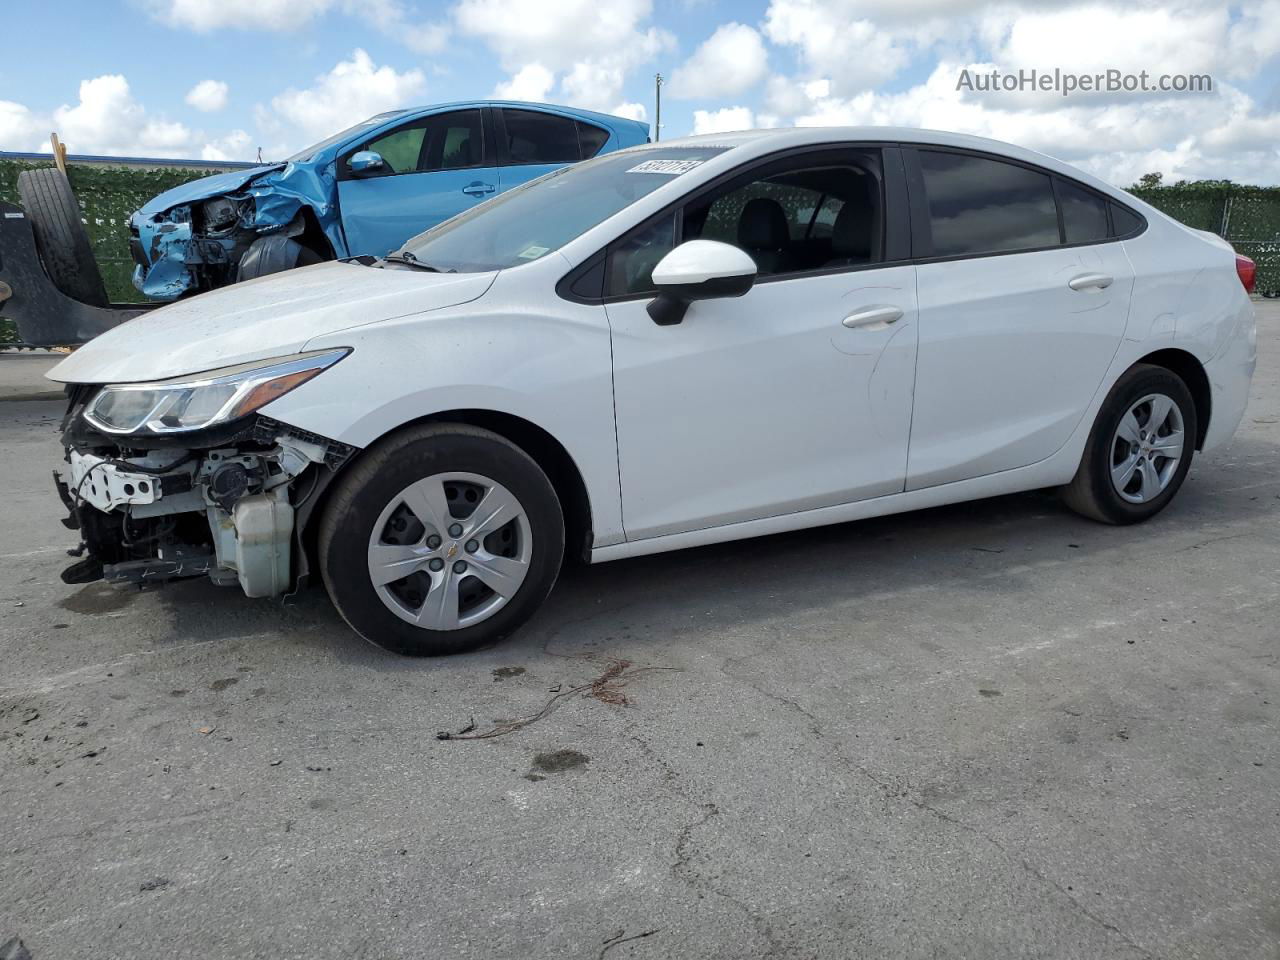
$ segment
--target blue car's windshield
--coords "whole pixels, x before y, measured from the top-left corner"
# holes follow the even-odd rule
[[[304,162],[309,160],[318,152],[363,130],[383,123],[406,112],[402,110],[386,112],[379,114],[343,130],[311,146],[288,158],[285,162]]]
[[[727,149],[723,147],[672,147],[607,154],[576,165],[565,167],[506,193],[408,240],[397,253],[408,253],[413,259],[442,271],[479,272],[506,268],[536,260],[555,250],[661,186]]]

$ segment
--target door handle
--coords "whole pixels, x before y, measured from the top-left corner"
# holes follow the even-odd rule
[[[462,188],[463,193],[473,196],[478,196],[495,192],[495,187],[491,184],[475,181]]]
[[[856,311],[846,316],[842,322],[845,327],[853,329],[888,326],[896,322],[903,317],[903,309],[891,306],[875,306]]]
[[[1072,290],[1079,291],[1090,289],[1105,289],[1113,283],[1113,277],[1102,274],[1083,274],[1070,280],[1068,285]]]

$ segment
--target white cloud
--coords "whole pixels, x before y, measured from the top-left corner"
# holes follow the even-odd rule
[[[225,82],[210,79],[201,81],[194,86],[186,95],[185,102],[196,109],[205,112],[215,112],[223,109],[227,105],[229,88]]]
[[[282,136],[295,149],[306,145],[300,142],[321,139],[370,116],[394,108],[412,106],[423,97],[427,85],[422,70],[412,69],[402,73],[389,66],[377,66],[363,49],[356,49],[349,60],[339,62],[331,71],[316,78],[313,86],[302,90],[291,88],[272,98],[270,111],[263,109],[256,110],[258,123],[267,133]],[[280,149],[272,147],[272,156]]]
[[[23,152],[34,151],[43,137],[46,141],[51,130],[47,124],[42,125],[39,119],[24,105],[16,102],[0,100],[0,148]]]
[[[642,122],[646,121],[648,116],[647,109],[644,104],[636,102],[620,102],[607,111],[613,115]]]
[[[493,98],[521,100],[537,102],[545,102],[555,82],[555,74],[539,63],[531,63],[523,67],[513,75],[496,86],[493,93]]]
[[[429,15],[404,0],[142,0],[153,18],[171,27],[205,33],[227,28],[250,30],[296,31],[334,9],[372,25],[381,32],[418,54],[434,54],[444,49],[450,32],[446,23],[430,21]]]
[[[50,129],[55,130],[71,152],[166,157],[186,157],[192,149],[196,135],[184,124],[153,116],[133,97],[127,79],[121,75],[105,75],[80,83],[78,104],[61,106],[52,113]]]
[[[205,32],[227,27],[247,29],[292,30],[304,25],[330,7],[332,0],[213,0],[147,0],[146,4],[153,17],[170,26]]]
[[[754,28],[735,22],[731,22],[720,26],[695,52],[691,58],[671,76],[672,96],[686,98],[734,96],[757,84],[764,78],[767,68],[768,55],[760,35]]]
[[[237,129],[222,137],[217,138],[206,143],[201,150],[200,158],[207,161],[223,162],[228,161],[255,161],[257,151],[252,138],[246,131]]]
[[[450,32],[446,23],[433,21],[416,8],[399,0],[343,0],[343,10],[349,15],[372,23],[378,30],[401,43],[414,52],[425,55],[438,53],[446,47]]]
[[[479,38],[497,54],[501,66],[513,76],[505,84],[510,84],[533,63],[558,78],[558,87],[548,86],[542,96],[549,97],[557,90],[556,97],[576,106],[607,111],[620,107],[635,108],[622,100],[623,88],[629,73],[675,43],[669,32],[647,25],[652,13],[652,0],[618,0],[606,5],[594,0],[460,0],[453,13],[457,28],[462,34]],[[526,75],[526,81],[535,76],[542,81],[544,73]]]
[[[840,93],[853,93],[861,89],[878,86],[896,75],[909,61],[909,54],[904,40],[884,30],[869,20],[858,17],[860,0],[772,0],[766,13],[764,29],[766,35],[774,44],[796,47],[807,74],[828,78]]]
[[[732,106],[713,111],[701,110],[694,110],[694,120],[693,135],[746,130],[754,128],[755,122],[752,111],[746,106]]]
[[[1250,96],[1224,84],[1212,95],[1129,102],[1100,103],[1058,99],[1053,105],[1027,108],[997,99],[977,98],[954,89],[961,64],[941,63],[925,83],[897,93],[866,91],[850,98],[831,95],[830,87],[819,82],[801,85],[774,78],[768,87],[774,102],[788,107],[787,118],[798,125],[898,125],[969,133],[1026,146],[1066,160],[1120,185],[1127,185],[1144,172],[1161,169],[1168,179],[1230,178],[1245,182],[1275,182],[1280,163],[1280,115],[1260,113]]]

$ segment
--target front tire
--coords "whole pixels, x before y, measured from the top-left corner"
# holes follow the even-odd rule
[[[1198,434],[1197,411],[1189,389],[1180,377],[1163,367],[1138,363],[1117,381],[1099,411],[1078,471],[1070,484],[1062,489],[1063,500],[1073,511],[1107,524],[1130,524],[1145,521],[1161,511],[1173,499],[1189,471]]]
[[[251,243],[239,262],[235,282],[241,282],[301,267],[323,262],[323,258],[314,251],[288,236],[278,235],[257,238]]]
[[[460,424],[434,424],[407,430],[374,446],[342,477],[321,521],[318,543],[322,576],[332,601],[347,623],[366,640],[393,652],[414,656],[442,655],[466,651],[505,637],[531,617],[553,587],[564,555],[564,520],[554,488],[537,463],[514,444],[487,430]]]

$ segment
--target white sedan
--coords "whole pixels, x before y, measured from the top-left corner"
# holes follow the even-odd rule
[[[133,319],[66,358],[50,376],[71,385],[62,494],[90,552],[63,579],[141,582],[204,574],[258,597],[285,593],[318,570],[343,618],[369,641],[408,655],[458,652],[505,635],[527,620],[549,593],[566,556],[598,562],[1046,487],[1061,487],[1068,506],[1103,523],[1137,523],[1163,510],[1186,478],[1194,454],[1227,443],[1243,414],[1256,358],[1250,263],[1215,236],[1186,228],[1130,195],[1045,155],[977,138],[908,129],[851,128],[750,132],[678,140],[612,153],[542,177],[415,237],[389,257],[327,263],[218,290]]]

